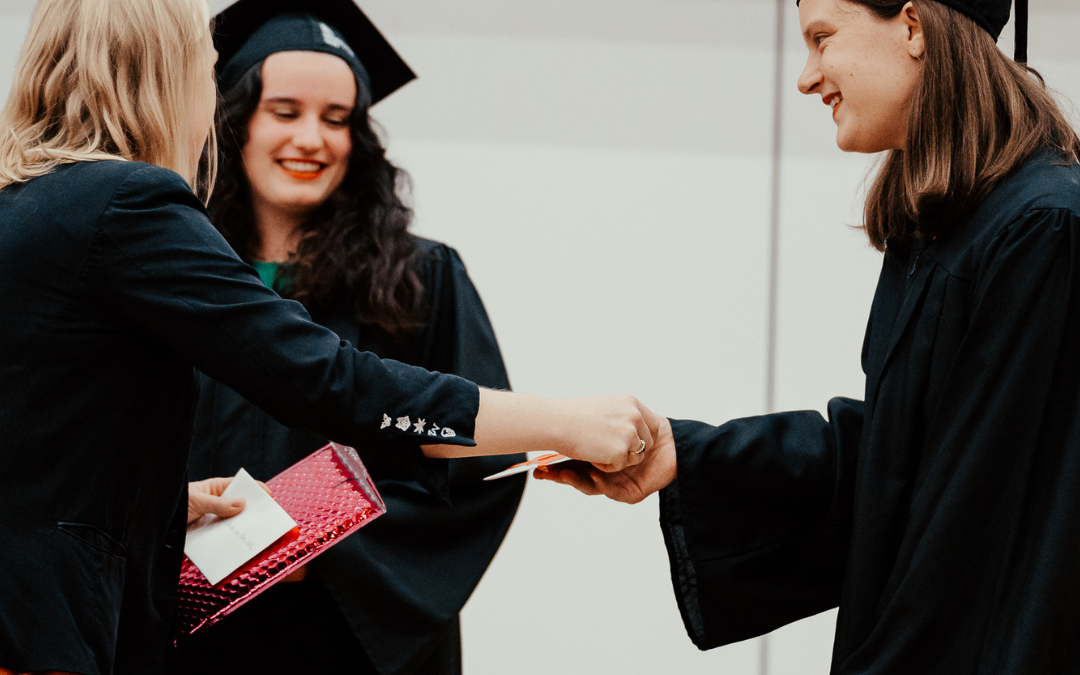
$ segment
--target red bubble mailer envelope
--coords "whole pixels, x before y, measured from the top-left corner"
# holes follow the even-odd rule
[[[346,536],[385,512],[385,505],[355,450],[332,442],[267,482],[274,499],[298,525],[216,584],[211,584],[189,558],[184,559],[178,588],[176,641],[180,641],[214,624]]]

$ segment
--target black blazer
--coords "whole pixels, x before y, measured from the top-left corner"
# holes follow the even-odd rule
[[[203,207],[180,176],[159,167],[133,162],[109,161],[66,165],[48,175],[0,190],[0,543],[0,666],[18,671],[55,670],[89,674],[158,672],[168,632],[183,542],[185,473],[194,399],[195,367],[231,386],[285,424],[307,428],[359,448],[381,447],[385,461],[411,468],[427,487],[445,493],[446,460],[423,460],[418,446],[433,439],[383,421],[404,416],[422,417],[450,431],[439,442],[471,445],[479,397],[477,386],[457,377],[432,373],[357,351],[329,330],[311,322],[303,308],[270,292],[209,223]]]

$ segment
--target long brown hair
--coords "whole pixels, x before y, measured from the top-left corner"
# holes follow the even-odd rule
[[[1080,141],[1036,71],[1003,55],[988,32],[964,15],[933,0],[912,0],[924,31],[925,50],[921,75],[913,95],[906,149],[888,151],[869,189],[864,210],[864,227],[872,245],[879,250],[908,245],[914,238],[935,238],[969,215],[1010,172],[1036,150],[1043,147],[1058,148],[1064,161],[1076,162],[1080,154]],[[895,17],[910,0],[850,0],[864,6],[883,19]]]
[[[301,242],[288,267],[289,284],[281,291],[313,312],[344,304],[360,323],[376,326],[391,336],[399,339],[419,328],[423,288],[416,269],[417,245],[408,232],[413,213],[397,193],[408,185],[408,174],[389,162],[368,114],[371,102],[369,90],[358,82],[357,100],[349,123],[352,148],[347,173],[341,184],[302,226]],[[262,92],[262,62],[252,67],[230,91],[224,93],[219,112],[220,165],[216,190],[208,205],[211,220],[238,254],[246,260],[252,261],[260,241],[251,202],[251,189],[241,156],[250,120],[258,106]]]
[[[203,62],[199,55],[209,22],[209,12],[204,0],[39,0],[21,55],[10,93],[0,115],[0,188],[51,172],[58,164],[82,161],[113,160],[139,160],[174,170],[191,183],[208,190],[213,184],[213,162],[208,162],[207,171],[197,176],[199,160],[193,149],[206,129],[192,129],[193,90],[209,72],[198,72],[194,66]],[[205,157],[214,157],[215,140],[211,133]]]

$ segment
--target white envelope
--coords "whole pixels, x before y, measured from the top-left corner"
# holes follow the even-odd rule
[[[247,501],[243,512],[231,518],[221,518],[208,514],[188,527],[184,552],[212,585],[216,584],[295,527],[296,523],[244,469],[240,469],[222,496],[229,498],[243,498]]]
[[[482,480],[488,481],[495,480],[525,472],[530,471],[540,466],[548,466],[572,460],[571,458],[555,453],[548,453],[528,460],[528,461],[516,464],[504,470],[488,476]]]

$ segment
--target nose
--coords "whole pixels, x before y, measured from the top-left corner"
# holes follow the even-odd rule
[[[808,95],[814,93],[821,83],[823,77],[819,67],[817,55],[812,51],[808,56],[806,64],[798,80],[798,88],[801,93]]]
[[[317,116],[312,115],[310,116],[304,116],[298,120],[294,128],[293,145],[298,149],[305,152],[314,152],[322,148],[324,140],[321,133],[321,127]]]

